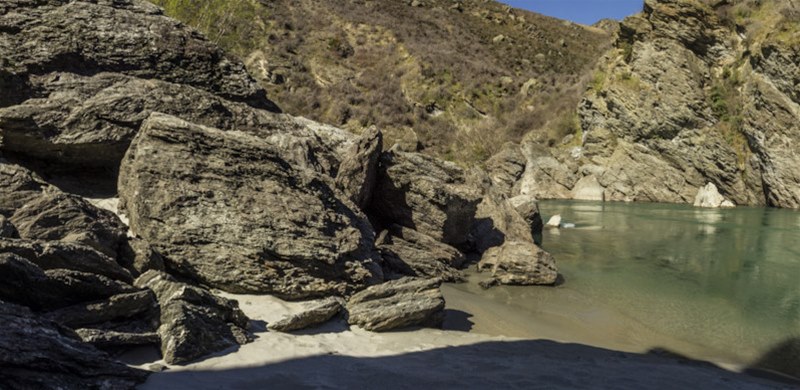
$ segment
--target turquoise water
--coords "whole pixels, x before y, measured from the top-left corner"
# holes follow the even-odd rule
[[[700,209],[685,205],[605,203],[558,201],[544,201],[539,204],[546,221],[551,215],[560,214],[564,223],[576,224],[574,229],[545,230],[543,247],[555,256],[565,283],[555,288],[533,287],[505,287],[484,291],[468,285],[455,288],[495,303],[502,303],[515,309],[505,317],[515,318],[511,336],[558,338],[629,350],[664,348],[693,357],[738,365],[750,365],[777,345],[800,336],[800,212],[759,208],[740,208],[728,210]],[[486,330],[490,333],[504,333],[480,324],[485,318],[477,318],[478,331]],[[476,310],[476,317],[481,317],[481,310],[474,305],[463,310]],[[555,319],[542,326],[542,318]]]

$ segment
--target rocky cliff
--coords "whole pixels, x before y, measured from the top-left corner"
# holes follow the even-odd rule
[[[791,208],[800,208],[800,179],[795,168],[799,162],[797,152],[800,135],[800,75],[798,65],[800,49],[800,9],[792,1],[743,2],[681,0],[646,0],[643,13],[624,19],[613,49],[607,52],[594,72],[593,80],[578,107],[579,130],[558,147],[548,150],[529,144],[522,148],[527,168],[516,189],[542,198],[555,198],[692,203],[701,188],[710,183],[718,188],[722,196],[738,205],[763,205]]]

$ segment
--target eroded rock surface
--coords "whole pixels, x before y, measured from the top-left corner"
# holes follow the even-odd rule
[[[161,349],[164,360],[171,365],[185,363],[224,349],[249,342],[253,339],[248,332],[249,320],[239,308],[237,302],[216,296],[207,290],[179,282],[167,274],[156,271],[148,271],[137,279],[135,285],[140,288],[148,288],[154,292],[159,303],[161,324],[158,330],[161,341]]]
[[[307,303],[299,312],[289,315],[267,325],[270,330],[282,332],[290,332],[319,326],[330,320],[344,309],[344,299],[337,297],[330,297],[328,298]]]
[[[61,163],[115,168],[137,128],[150,110],[169,107],[196,114],[203,111],[216,112],[220,118],[226,115],[218,99],[192,99],[199,95],[215,95],[254,107],[276,111],[277,107],[266,98],[266,94],[247,73],[243,65],[225,54],[214,44],[191,29],[164,16],[159,8],[145,1],[135,0],[109,1],[60,1],[34,2],[15,0],[5,3],[0,13],[0,57],[7,59],[0,66],[4,90],[15,91],[0,98],[0,133],[5,138],[1,150]]]
[[[121,202],[129,218],[132,231],[148,241],[164,256],[169,268],[215,287],[232,292],[269,293],[296,299],[337,293],[342,294],[381,279],[379,267],[375,264],[374,233],[366,219],[349,201],[340,199],[330,180],[308,169],[296,168],[284,159],[278,149],[266,140],[242,132],[226,132],[189,123],[170,116],[154,114],[143,127],[123,163],[119,182]]]
[[[401,275],[434,278],[439,278],[447,282],[464,281],[464,276],[460,269],[465,260],[465,256],[455,248],[434,239],[415,230],[397,225],[391,225],[388,230],[382,232],[376,243],[386,267],[387,275],[393,273]]]
[[[492,276],[481,283],[485,287],[490,287],[496,284],[515,285],[551,285],[556,283],[558,274],[553,256],[531,242],[509,241],[500,246],[492,248],[485,252],[477,267],[479,271],[488,271]]]
[[[146,372],[131,368],[113,359],[108,355],[83,342],[72,332],[52,322],[40,318],[23,307],[0,301],[0,322],[4,328],[0,332],[0,384],[10,389],[133,389],[138,384],[144,382],[147,376]]]
[[[376,214],[388,222],[411,228],[449,245],[458,246],[466,244],[469,231],[475,219],[475,214],[482,195],[480,190],[467,182],[467,174],[455,164],[442,161],[422,154],[391,151],[381,157],[377,183],[371,208]]]
[[[352,296],[347,304],[348,316],[348,322],[367,330],[379,332],[413,326],[441,327],[443,319],[443,310],[445,306],[445,301],[439,288],[441,281],[436,279],[404,278],[370,287]]]

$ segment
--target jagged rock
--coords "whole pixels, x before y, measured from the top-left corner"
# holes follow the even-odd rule
[[[363,210],[369,205],[376,182],[378,159],[383,149],[383,134],[374,126],[366,130],[359,140],[347,151],[341,164],[336,179],[336,186],[355,204]]]
[[[604,201],[605,197],[604,194],[605,190],[594,175],[585,176],[578,181],[572,191],[572,198],[576,200],[599,201]]]
[[[84,76],[67,73],[58,73],[36,81],[36,87],[49,92],[47,99],[32,99],[21,104],[0,110],[0,128],[6,140],[5,148],[38,159],[70,165],[95,166],[115,172],[131,141],[149,115],[155,111],[177,116],[188,121],[221,129],[245,131],[283,143],[287,160],[333,176],[339,163],[338,154],[350,145],[352,137],[339,130],[301,119],[257,109],[246,104],[231,102],[211,93],[193,87],[154,80],[148,80],[112,73]]]
[[[4,27],[3,34],[7,44],[2,47],[2,56],[7,59],[4,68],[17,74],[41,74],[59,68],[77,73],[117,72],[147,79],[156,79],[194,86],[236,101],[242,101],[264,108],[274,107],[265,99],[265,93],[248,74],[241,63],[226,55],[214,44],[191,29],[163,16],[161,9],[145,1],[125,0],[110,2],[68,1],[57,0],[45,2],[14,3],[2,13]]]
[[[131,274],[109,257],[85,245],[73,243],[56,241],[37,241],[17,239],[6,239],[0,238],[0,253],[14,253],[30,261],[45,270],[64,269],[96,274],[129,283],[133,281]]]
[[[344,302],[341,298],[335,297],[328,298],[308,303],[300,312],[284,317],[277,321],[268,324],[268,329],[280,332],[290,332],[315,327],[323,324],[341,312],[344,306]]]
[[[476,215],[476,220],[471,233],[475,248],[480,254],[493,247],[499,246],[508,241],[525,241],[533,243],[534,239],[531,226],[507,200],[490,195],[485,197],[479,206]]]
[[[496,284],[515,285],[551,285],[556,283],[558,274],[554,259],[552,255],[530,242],[509,241],[498,247],[494,247],[485,252],[478,266],[478,271],[491,271],[491,277],[480,284],[486,288]]]
[[[33,314],[26,308],[0,301],[0,322],[4,330],[0,333],[0,382],[4,388],[15,389],[106,389],[111,390],[134,389],[137,384],[145,381],[147,372],[132,368],[113,359],[108,355],[81,341],[77,336],[53,323],[39,318]]]
[[[439,288],[441,281],[436,279],[403,278],[372,286],[352,296],[347,304],[348,316],[349,323],[370,331],[380,332],[413,326],[441,327],[443,319],[443,310],[445,306],[445,301]]]
[[[371,208],[374,213],[388,222],[412,228],[435,239],[450,245],[459,246],[467,242],[469,230],[473,224],[477,207],[481,200],[480,190],[468,184],[466,172],[454,164],[420,154],[391,151],[384,154],[380,161],[378,179]]]
[[[523,218],[530,228],[532,237],[537,244],[540,244],[544,225],[537,200],[533,197],[528,195],[520,195],[507,200],[509,203]]]
[[[713,208],[728,207],[735,207],[735,205],[720,194],[716,186],[712,183],[708,183],[705,187],[701,188],[698,192],[694,202],[695,207]]]
[[[127,228],[114,213],[98,208],[78,196],[66,194],[50,186],[38,197],[20,207],[10,218],[19,231],[20,237],[33,240],[58,240],[85,244],[113,258],[117,258],[117,251],[125,239]]]
[[[18,255],[10,253],[0,253],[0,299],[15,303],[22,304],[37,310],[42,309],[56,309],[83,302],[101,300],[114,295],[134,292],[138,290],[127,284],[98,275],[62,269],[44,271],[35,264]]]
[[[84,327],[92,324],[99,324],[118,319],[132,318],[156,308],[156,301],[153,292],[149,290],[140,291],[112,296],[106,300],[80,304],[66,307],[46,313],[43,317],[72,328]]]
[[[404,275],[431,278],[438,278],[447,282],[456,282],[464,280],[464,275],[459,269],[465,261],[465,256],[458,250],[412,229],[393,224],[389,229],[383,232],[376,241],[376,245],[380,252],[388,272]]]
[[[37,175],[27,169],[15,164],[12,164],[0,159],[0,215],[7,217],[11,217],[17,209],[34,199],[40,196],[48,184]]]
[[[160,343],[160,337],[156,332],[136,333],[124,332],[120,332],[105,330],[81,328],[74,331],[83,341],[99,348],[128,347],[133,346],[152,345],[156,345]]]
[[[550,152],[530,143],[526,143],[521,150],[526,159],[526,164],[524,172],[515,189],[519,194],[533,197],[537,199],[560,199],[569,198],[570,190],[578,180],[568,165],[553,157]]]
[[[500,151],[489,159],[485,164],[487,173],[491,182],[491,190],[495,193],[510,197],[516,184],[524,174],[525,168],[527,162],[518,145],[511,143],[506,143]]]
[[[102,1],[11,2],[0,16],[3,30],[0,34],[0,57],[7,59],[0,66],[0,75],[14,75],[2,78],[3,90],[15,91],[0,99],[0,134],[4,138],[0,150],[13,153],[27,161],[31,158],[53,162],[56,169],[78,169],[70,166],[92,166],[114,171],[142,121],[154,110],[174,112],[193,120],[207,121],[216,126],[225,123],[227,128],[246,127],[259,110],[279,111],[276,105],[267,99],[265,91],[250,77],[242,63],[226,54],[215,44],[192,29],[164,16],[160,8],[141,0]]]
[[[169,364],[179,364],[188,362],[227,348],[253,341],[246,329],[249,327],[249,320],[239,308],[237,302],[216,296],[207,290],[179,282],[167,274],[152,270],[146,272],[136,280],[135,285],[140,288],[150,288],[156,295],[160,308],[161,326],[157,329],[161,340],[161,349],[164,360]]]
[[[19,238],[19,234],[15,226],[4,216],[0,215],[0,238]]]
[[[342,293],[382,280],[379,266],[372,261],[378,256],[374,249],[374,234],[368,221],[349,201],[339,200],[330,180],[310,170],[294,167],[282,157],[281,150],[266,140],[240,132],[226,132],[189,123],[170,116],[153,114],[137,136],[122,165],[119,183],[121,205],[130,219],[131,231],[150,243],[163,256],[169,268],[212,286],[232,292],[251,293],[270,293],[286,298],[298,299]]]
[[[124,266],[136,276],[138,276],[150,270],[161,271],[165,271],[165,266],[163,258],[151,245],[142,239],[133,238],[128,240],[126,244],[123,248],[122,258],[124,262]]]

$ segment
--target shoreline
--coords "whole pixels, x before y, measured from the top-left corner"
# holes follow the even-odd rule
[[[138,388],[145,390],[167,388],[193,390],[209,389],[316,388],[412,388],[419,385],[453,388],[521,387],[526,388],[587,388],[596,386],[622,388],[653,388],[668,382],[680,387],[700,385],[736,389],[782,388],[780,383],[734,372],[707,362],[696,361],[661,353],[631,353],[587,345],[549,340],[487,335],[478,331],[486,327],[477,316],[461,309],[469,306],[449,284],[443,289],[448,300],[444,329],[412,329],[397,332],[375,333],[348,327],[343,318],[337,318],[321,327],[289,334],[266,331],[266,324],[296,310],[300,303],[287,302],[268,296],[220,294],[239,301],[242,309],[252,320],[257,338],[254,342],[185,366],[173,366],[162,372],[153,373],[147,382]],[[145,368],[156,362],[143,360],[139,354],[138,366]],[[508,307],[497,309],[501,315],[514,310]]]

